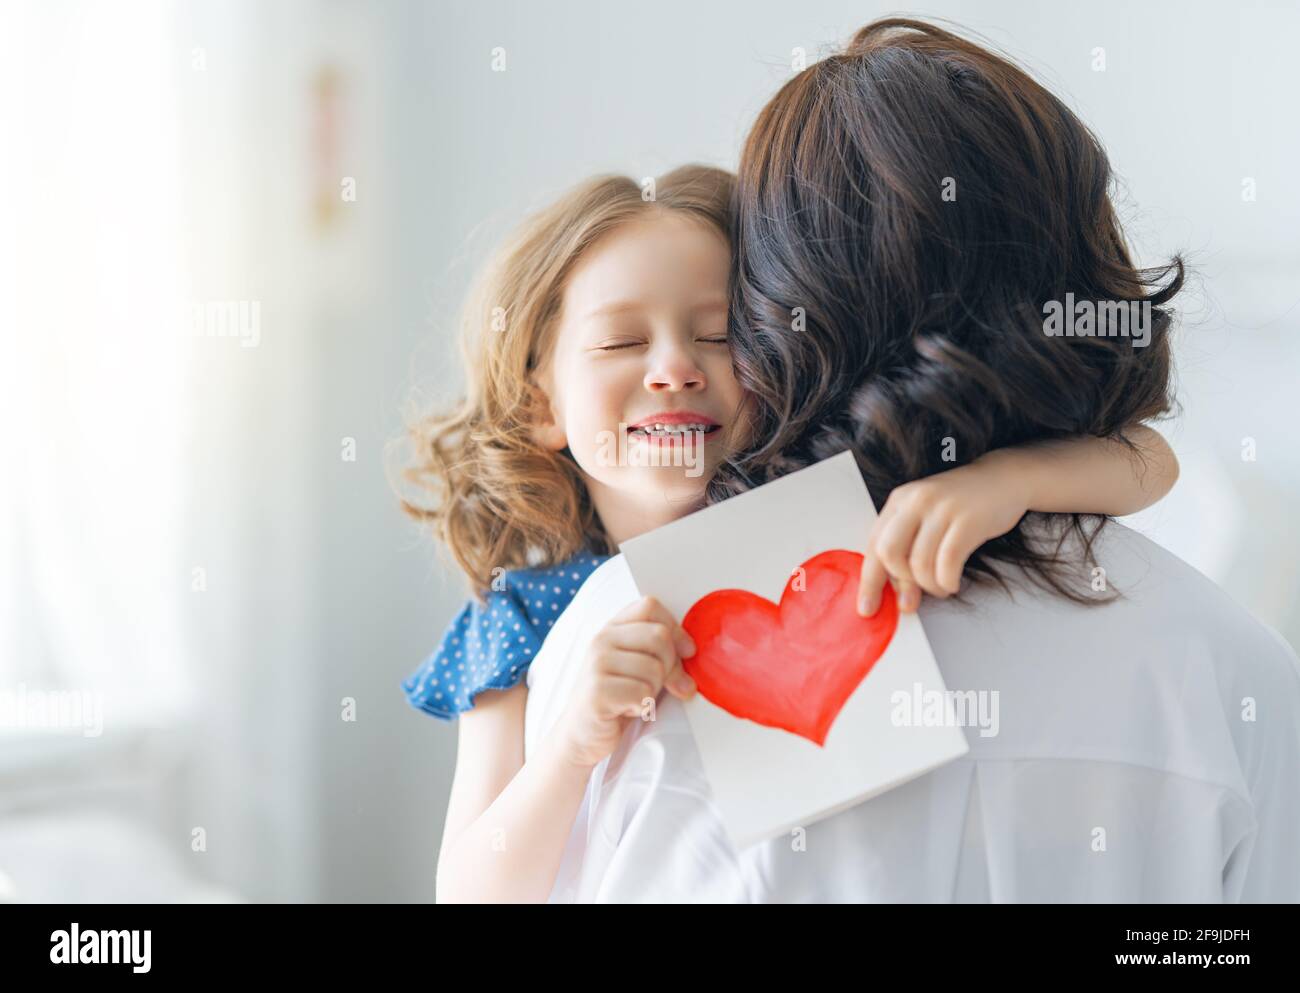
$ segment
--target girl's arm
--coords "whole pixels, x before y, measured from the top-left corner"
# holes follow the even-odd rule
[[[1151,505],[1168,493],[1178,476],[1178,461],[1163,436],[1142,424],[1124,431],[1137,453],[1118,440],[1087,437],[1036,443],[991,451],[967,465],[900,486],[891,493],[872,530],[864,558],[858,610],[868,616],[876,611],[886,580],[893,579],[901,611],[916,610],[923,590],[941,598],[957,592],[965,562],[980,545],[1011,530],[1028,511],[1055,513],[1091,513],[1122,517]]]
[[[553,886],[567,840],[584,795],[591,768],[573,764],[553,743],[544,741],[528,763],[524,761],[524,716],[528,687],[522,682],[507,690],[489,690],[477,695],[473,708],[460,714],[457,760],[438,863],[436,894],[438,902],[545,902]]]
[[[1120,441],[1107,438],[1079,438],[1036,443],[988,452],[981,460],[987,465],[1002,464],[1007,475],[1020,473],[1029,510],[1050,513],[1094,513],[1117,517],[1135,513],[1159,501],[1171,490],[1179,475],[1179,462],[1164,437],[1146,425],[1138,425],[1122,433],[1138,449],[1136,453]]]
[[[651,598],[643,598],[625,607],[599,630],[586,650],[568,705],[531,757],[524,761],[524,721],[528,687],[522,682],[507,690],[480,693],[471,709],[461,713],[457,762],[438,865],[437,902],[545,902],[555,884],[564,851],[593,769],[615,749],[632,719],[653,719],[653,702],[663,689],[685,700],[696,692],[695,682],[682,668],[681,658],[695,653],[695,645],[664,606]]]

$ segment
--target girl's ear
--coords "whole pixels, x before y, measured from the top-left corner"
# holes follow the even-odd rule
[[[537,443],[548,450],[557,451],[563,450],[568,444],[567,435],[551,401],[549,391],[539,381],[539,377],[529,375],[530,418],[532,437]]]

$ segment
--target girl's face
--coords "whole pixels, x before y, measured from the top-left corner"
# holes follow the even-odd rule
[[[538,427],[539,440],[555,451],[567,446],[586,476],[593,501],[611,538],[617,542],[687,514],[700,506],[710,478],[728,450],[742,443],[744,394],[734,377],[727,337],[727,286],[731,247],[722,234],[703,222],[667,212],[620,226],[597,242],[576,265],[567,282],[553,348],[537,379],[550,402],[551,421]]]

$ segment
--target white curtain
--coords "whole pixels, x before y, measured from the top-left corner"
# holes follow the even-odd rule
[[[186,428],[185,382],[190,342],[184,322],[185,259],[182,248],[173,44],[166,4],[5,6],[2,48],[7,153],[0,157],[5,208],[12,213],[3,250],[4,346],[0,414],[6,426],[0,492],[0,687],[15,691],[65,690],[100,695],[105,731],[177,721],[190,697],[178,612],[190,580],[180,555],[181,446]]]
[[[0,98],[6,138],[0,161],[0,238],[0,346],[0,672],[0,693],[71,691],[100,703],[103,733],[92,738],[75,728],[0,727],[0,898],[77,900],[296,899],[310,896],[314,868],[311,745],[299,691],[310,656],[309,512],[304,511],[303,437],[309,437],[303,328],[294,292],[279,292],[264,233],[287,227],[250,180],[265,170],[256,110],[268,102],[249,86],[248,64],[275,66],[259,49],[254,7],[145,2],[6,5],[0,16]],[[193,307],[254,301],[277,316],[276,333],[253,348],[193,323]],[[282,101],[305,100],[306,87],[284,87]]]

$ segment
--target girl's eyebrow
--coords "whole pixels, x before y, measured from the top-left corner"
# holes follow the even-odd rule
[[[626,301],[616,301],[601,305],[586,313],[585,319],[622,313],[639,311],[645,308],[645,304],[639,301],[630,300]],[[718,297],[694,305],[691,309],[695,311],[705,310],[728,309],[728,303],[724,298]]]
[[[643,308],[643,304],[637,301],[617,301],[599,306],[589,312],[584,316],[588,318],[639,310]]]

